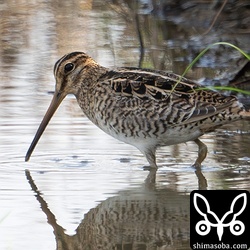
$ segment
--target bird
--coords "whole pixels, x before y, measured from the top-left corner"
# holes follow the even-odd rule
[[[47,111],[26,154],[25,161],[29,160],[34,149],[50,120],[65,97],[69,94],[73,94],[86,117],[104,132],[121,141],[134,146],[145,156],[149,164],[149,168],[156,171],[158,167],[156,160],[156,151],[159,147],[194,141],[198,147],[198,156],[193,166],[200,167],[207,154],[207,146],[201,141],[199,137],[214,130],[223,125],[237,120],[250,118],[250,110],[233,95],[225,95],[214,90],[206,88],[194,81],[171,72],[165,71],[132,67],[108,68],[100,65],[91,57],[83,52],[72,52],[65,55],[54,64],[55,89],[53,98]]]

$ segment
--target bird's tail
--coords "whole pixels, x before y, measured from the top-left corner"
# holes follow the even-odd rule
[[[245,118],[250,119],[250,99],[249,97],[247,98],[240,98],[239,100],[243,105],[243,109],[240,113],[241,116]]]
[[[250,111],[249,110],[247,111],[248,110],[244,110],[240,112],[240,114],[243,118],[248,119],[250,119]]]

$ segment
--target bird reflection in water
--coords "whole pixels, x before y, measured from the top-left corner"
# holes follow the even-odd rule
[[[99,249],[106,250],[114,249],[139,250],[148,249],[152,250],[165,249],[189,249],[189,195],[175,191],[169,188],[156,187],[151,181],[134,190],[127,190],[119,192],[117,195],[101,202],[97,207],[93,208],[86,214],[76,230],[75,235],[67,235],[64,228],[58,224],[55,216],[42,196],[42,192],[37,187],[28,169],[25,173],[28,181],[32,189],[35,193],[36,198],[40,204],[42,211],[46,214],[48,222],[53,228],[57,246],[57,250],[95,250]],[[198,178],[199,189],[206,189],[207,183],[200,169],[196,169],[196,174]]]

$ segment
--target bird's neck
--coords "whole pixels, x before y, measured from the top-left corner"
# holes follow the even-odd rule
[[[100,83],[100,78],[104,75],[109,71],[108,69],[97,64],[96,65],[92,66],[88,69],[86,69],[86,73],[84,73],[85,78],[81,80],[81,84],[79,89],[76,95],[75,95],[79,105],[87,117],[94,122],[93,119],[93,114],[95,107],[94,107],[96,103],[95,102],[96,96],[98,96],[98,91],[100,91],[100,86],[98,87],[96,86],[101,84]]]

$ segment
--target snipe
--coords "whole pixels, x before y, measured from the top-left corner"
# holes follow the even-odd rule
[[[54,113],[67,94],[74,94],[85,115],[96,125],[108,134],[124,142],[135,146],[145,155],[152,169],[157,169],[155,154],[157,147],[193,141],[199,146],[199,153],[194,165],[199,166],[205,158],[207,153],[207,147],[198,138],[205,133],[213,131],[219,126],[237,120],[250,117],[250,111],[233,96],[226,96],[211,90],[202,90],[199,85],[190,80],[183,78],[176,86],[179,76],[168,72],[136,68],[125,68],[109,69],[101,66],[85,53],[81,52],[73,52],[62,57],[54,66],[54,73],[56,81],[55,92],[50,105],[27,152],[25,160],[28,161],[40,137]]]

